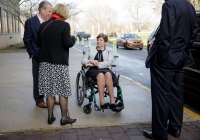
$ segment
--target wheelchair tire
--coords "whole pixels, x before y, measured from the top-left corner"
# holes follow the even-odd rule
[[[76,101],[79,106],[81,106],[83,104],[86,92],[87,91],[83,89],[85,89],[85,86],[83,80],[83,76],[81,72],[80,71],[77,75],[76,80]]]
[[[91,106],[87,105],[86,104],[83,108],[84,113],[89,114],[90,114],[92,110]]]

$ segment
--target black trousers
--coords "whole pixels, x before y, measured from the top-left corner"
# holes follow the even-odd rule
[[[167,137],[168,129],[176,130],[180,130],[182,126],[183,114],[184,97],[183,92],[183,68],[169,69],[161,67],[158,65],[153,65],[150,70],[151,70],[151,84],[152,104],[152,132],[156,135],[165,137],[166,135]]]
[[[39,71],[39,61],[37,56],[34,56],[32,59],[32,68],[33,82],[33,96],[36,103],[36,105],[41,102],[44,102],[44,97],[43,95],[39,95],[38,83]]]

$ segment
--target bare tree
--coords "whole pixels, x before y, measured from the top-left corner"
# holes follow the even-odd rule
[[[20,16],[23,22],[27,20],[29,18],[35,15],[36,14],[38,10],[37,11],[39,3],[40,0],[23,0],[20,4]]]
[[[146,23],[144,21],[144,19],[145,21],[144,16],[141,15],[141,12],[142,4],[140,0],[126,0],[126,5],[125,9],[126,8],[128,12],[128,17],[130,24],[130,29],[131,33],[133,30],[133,26],[139,33],[142,29],[142,24]]]
[[[14,12],[22,25],[24,26],[24,22],[29,18],[35,15],[38,11],[38,7],[39,3],[41,0],[3,0],[3,3],[6,5],[10,5],[10,3],[12,3],[12,7],[11,7]],[[78,4],[76,4],[72,2],[73,3],[62,3],[65,4],[68,8],[70,13],[69,17],[71,18],[77,15],[80,11],[79,9],[78,11],[77,5]],[[55,1],[54,3],[56,3],[56,0]]]
[[[97,31],[98,35],[100,32],[100,28],[102,28],[104,32],[108,32],[112,22],[112,19],[114,19],[116,14],[116,12],[114,10],[107,6],[92,6],[94,7],[90,7],[86,12],[86,14],[89,20],[97,25]]]
[[[200,10],[200,0],[187,0],[191,3],[192,3],[195,9],[196,10]]]

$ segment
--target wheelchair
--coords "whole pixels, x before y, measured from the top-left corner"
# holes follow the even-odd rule
[[[92,77],[87,77],[85,74],[84,66],[82,66],[82,68],[78,73],[76,79],[76,99],[77,105],[81,106],[83,103],[85,98],[89,100],[89,103],[83,106],[83,109],[84,113],[89,114],[91,113],[92,109],[91,104],[92,106],[92,102],[94,102],[94,107],[95,111],[101,111],[101,109],[96,103],[96,95],[98,92],[97,84],[95,80],[94,81]],[[121,112],[124,107],[122,91],[121,87],[119,85],[119,80],[120,74],[119,76],[116,72],[115,75],[117,80],[113,81],[113,87],[116,88],[114,91],[116,90],[117,92],[117,94],[115,98],[116,108],[110,110],[114,111],[112,112],[117,112],[117,113]],[[107,88],[105,86],[104,93],[104,97],[105,97],[109,96]],[[115,65],[112,65],[112,67],[115,67]],[[102,110],[104,111],[103,108]],[[89,95],[88,93],[89,91]]]

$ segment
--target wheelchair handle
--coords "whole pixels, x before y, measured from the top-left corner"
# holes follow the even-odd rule
[[[112,67],[116,67],[116,65],[111,65]]]

